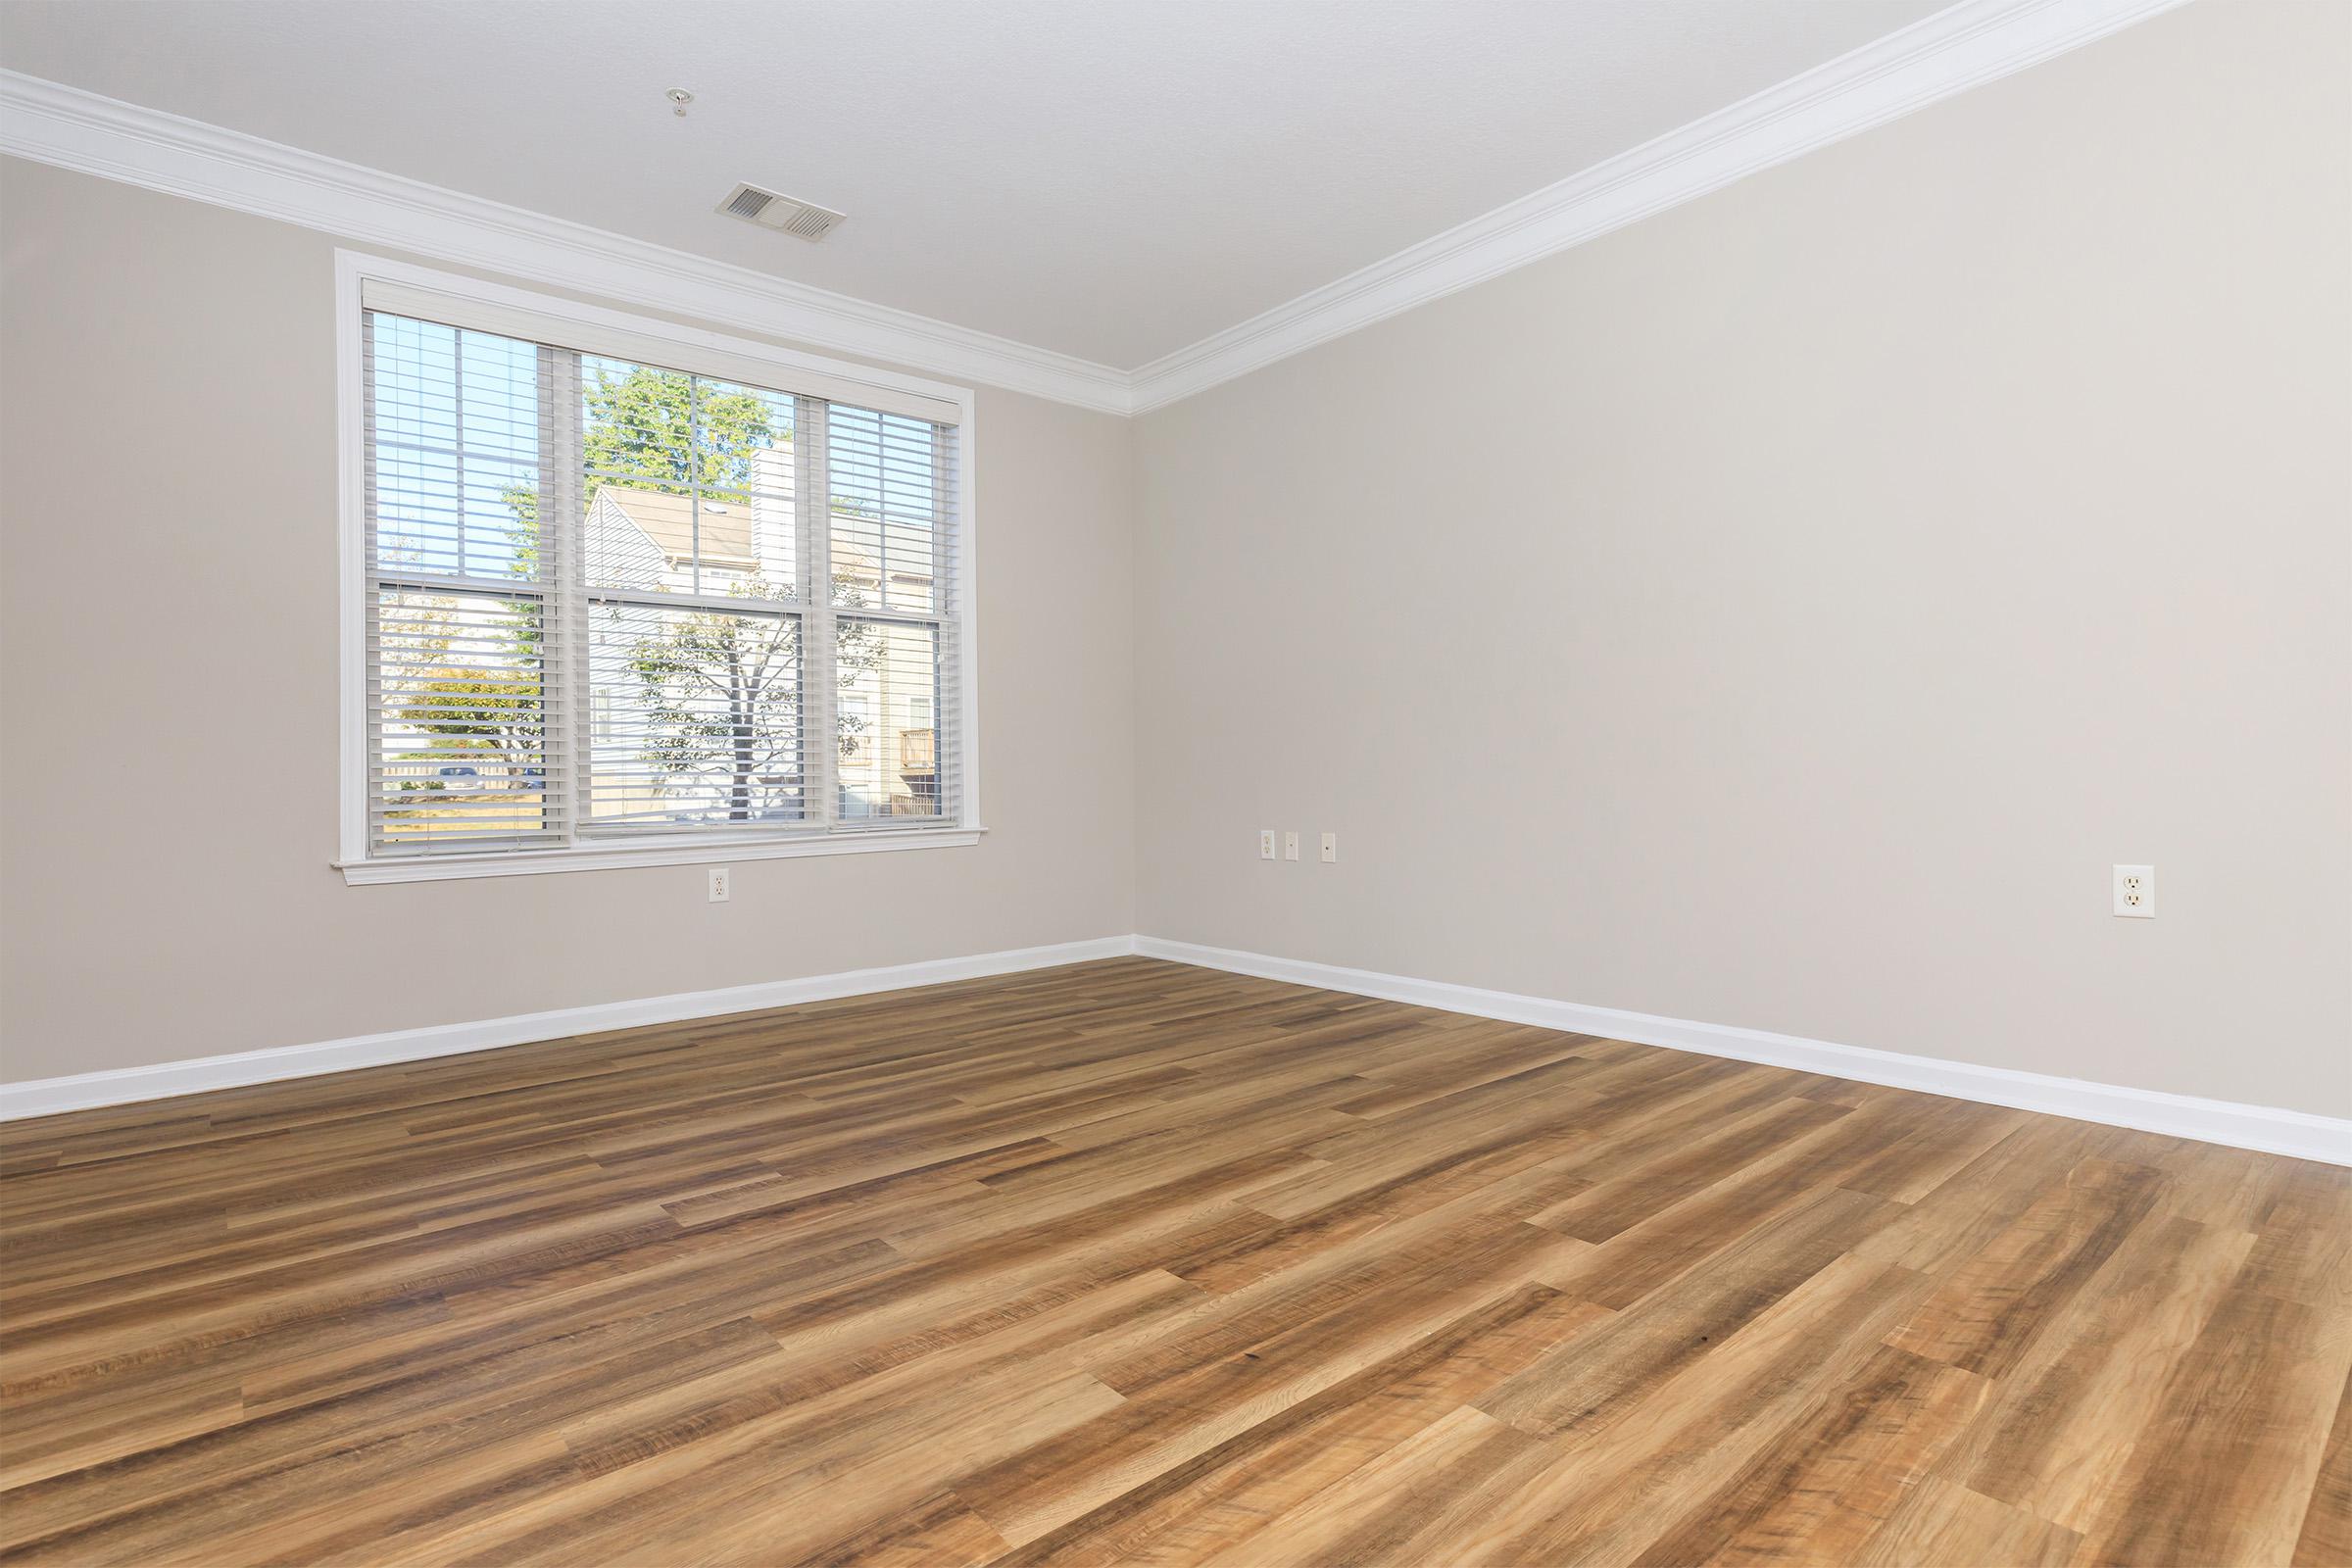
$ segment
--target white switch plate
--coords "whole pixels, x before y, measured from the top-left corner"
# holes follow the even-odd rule
[[[2113,866],[2113,912],[2118,917],[2154,918],[2156,911],[2156,888],[2154,867],[2150,865],[2118,865]]]
[[[1323,863],[1335,863],[1337,858],[1337,848],[1336,833],[1327,831],[1321,834],[1320,851],[1320,858]]]
[[[729,902],[731,898],[731,867],[712,867],[708,870],[708,900],[711,903]]]
[[[1261,859],[1272,860],[1276,856],[1276,837],[1274,829],[1261,830],[1259,837],[1259,855]]]
[[[1299,858],[1299,840],[1298,832],[1294,830],[1286,832],[1284,842],[1284,857],[1287,860],[1296,861]]]

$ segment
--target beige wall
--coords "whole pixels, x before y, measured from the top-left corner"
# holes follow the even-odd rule
[[[1138,423],[1139,915],[1159,936],[1885,1049],[2329,1113],[2352,1110],[2352,10],[2335,3],[2194,5],[1570,252],[1148,416]],[[2110,915],[2108,866],[2146,859],[2160,868],[2157,920]],[[1255,830],[1338,831],[1340,864],[1258,862]]]
[[[1,1079],[21,1079],[1128,931],[2225,1100],[2352,1113],[2352,12],[2338,6],[2208,2],[1130,423],[1003,393],[980,396],[987,843],[972,850],[742,864],[732,905],[707,905],[699,866],[348,889],[337,874],[331,240],[319,235],[42,168],[0,161],[0,523]],[[2108,914],[2108,865],[2156,861],[2163,913],[2152,923]],[[1258,862],[1260,826],[1341,834],[1341,864]]]
[[[331,238],[40,166],[0,161],[0,525],[6,533],[0,571],[0,1080],[17,1080],[1112,934],[1132,930],[1131,434],[1125,420],[983,389],[976,459],[983,505],[981,600],[987,837],[978,848],[741,863],[730,905],[708,904],[699,866],[351,888],[328,866],[337,852],[336,470]]]

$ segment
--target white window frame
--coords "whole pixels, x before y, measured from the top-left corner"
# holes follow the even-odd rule
[[[341,855],[333,863],[353,885],[963,847],[981,839],[978,560],[975,395],[970,389],[340,248],[335,253],[339,491]],[[366,416],[362,317],[369,282],[400,287],[404,298],[437,296],[445,320],[766,388],[889,408],[908,399],[953,404],[958,412],[956,591],[959,609],[958,673],[960,814],[955,826],[843,833],[683,835],[641,843],[602,842],[542,850],[373,856],[368,826]],[[403,313],[433,317],[432,301],[419,299]]]

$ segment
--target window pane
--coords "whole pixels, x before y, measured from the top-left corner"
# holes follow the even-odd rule
[[[682,592],[696,591],[692,381],[685,374],[586,355],[580,368],[583,496],[586,509],[586,579],[587,585]]]
[[[590,788],[586,823],[608,831],[670,829],[693,825],[750,825],[799,821],[807,816],[801,737],[801,648],[799,620],[795,616],[728,613],[657,606],[592,603],[589,613]]]
[[[374,562],[380,572],[413,571],[501,579],[536,577],[538,563],[538,349],[527,342],[377,313],[369,314]]]
[[[840,773],[838,814],[844,822],[941,815],[943,799],[940,733],[928,716],[939,711],[939,630],[935,627],[844,617],[838,624],[835,662],[840,690],[835,709]]]
[[[584,525],[588,587],[688,594],[696,591],[697,516],[692,489],[645,480],[601,480],[591,474],[586,480],[588,498]]]
[[[797,589],[793,472],[793,400],[789,397],[613,360],[586,356],[582,362],[583,490],[585,504],[587,582],[589,586],[768,599],[789,599]]]
[[[701,501],[705,591],[758,598],[793,598],[798,590],[795,498],[794,398],[728,382],[698,381],[697,435],[704,462]]]
[[[376,646],[369,686],[371,752],[369,806],[371,837],[380,848],[436,849],[545,835],[559,828],[561,781],[549,770],[541,605],[530,599],[386,590],[373,600]]]
[[[926,612],[941,610],[938,579],[945,546],[944,506],[952,499],[937,493],[939,427],[912,417],[836,405],[827,413],[833,603],[844,608],[883,608]]]

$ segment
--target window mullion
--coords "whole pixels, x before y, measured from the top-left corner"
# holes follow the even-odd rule
[[[544,346],[540,349],[542,372],[540,494],[542,538],[550,552],[544,564],[553,650],[543,676],[547,693],[548,726],[561,750],[547,759],[548,777],[564,780],[564,809],[559,825],[564,844],[579,843],[590,802],[591,698],[588,663],[583,486],[584,456],[580,418],[580,360],[575,351]]]
[[[689,502],[690,548],[694,564],[691,578],[691,591],[698,595],[703,592],[702,487],[700,482],[703,464],[703,421],[700,397],[701,377],[689,375],[687,379],[688,403],[687,470],[686,477]]]
[[[836,827],[839,808],[837,701],[830,548],[829,405],[820,399],[801,397],[796,407],[796,514],[802,533],[801,634],[802,660],[802,758],[807,818],[828,832]]]

